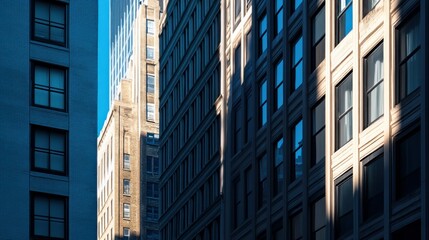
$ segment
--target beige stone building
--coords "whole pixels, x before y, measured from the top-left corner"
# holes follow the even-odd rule
[[[160,13],[159,3],[155,0],[141,1],[137,6],[135,19],[127,24],[132,24],[131,42],[132,49],[127,55],[128,61],[125,74],[118,85],[109,86],[116,89],[117,95],[112,101],[108,115],[98,139],[97,190],[97,219],[98,239],[104,240],[119,239],[135,239],[154,240],[159,239],[158,219],[159,215],[159,194],[158,185],[159,171],[158,148],[158,126],[159,120],[158,113],[158,76],[157,71],[158,47],[158,24]]]

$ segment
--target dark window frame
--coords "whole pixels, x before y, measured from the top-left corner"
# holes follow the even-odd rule
[[[305,80],[304,73],[304,39],[302,34],[301,32],[297,34],[296,35],[291,42],[290,61],[291,66],[290,71],[291,76],[290,83],[291,93],[295,91],[300,87],[301,87]],[[296,48],[298,49],[297,50],[301,51],[301,58],[299,58],[295,63],[295,53],[295,49],[300,41],[301,43],[301,49]],[[301,65],[301,81],[298,85],[297,80],[297,76],[296,72],[299,65]]]
[[[285,68],[283,59],[281,57],[276,60],[274,70],[274,111],[278,111],[279,110],[283,107],[284,103],[284,92],[285,94],[284,87],[284,76]],[[279,68],[281,68],[281,72],[280,75],[281,79],[279,82],[278,76],[279,78],[278,74]],[[279,98],[281,94],[281,102]]]
[[[345,34],[344,36],[340,36],[340,32],[339,28],[340,24],[340,19],[346,16],[344,16],[351,6],[352,9],[353,7],[353,0],[350,1],[344,8],[340,13],[339,9],[340,7],[338,2],[342,0],[335,0],[335,14],[336,12],[335,21],[335,30],[336,28],[335,35],[335,46],[339,44],[353,29],[353,19],[352,22],[352,27],[349,32],[343,34]],[[353,18],[353,8],[352,10],[352,20]],[[346,23],[346,20],[343,22]]]
[[[60,129],[53,128],[37,125],[31,125],[31,170],[33,171],[56,175],[67,176],[68,174],[68,160],[69,162],[68,155],[69,151],[68,146],[68,140],[69,142],[68,135],[68,131]],[[35,131],[38,130],[48,132],[50,138],[51,133],[55,133],[63,135],[64,139],[64,152],[62,153],[64,157],[64,171],[51,170],[50,167],[48,168],[39,168],[35,166],[35,155],[36,151],[35,140]],[[53,151],[49,148],[50,149],[45,149],[44,153],[46,150],[49,155],[49,166],[51,161],[50,157],[52,153],[50,152]]]
[[[277,36],[282,32],[284,26],[283,22],[284,16],[284,7],[283,0],[274,0],[274,4],[273,2],[274,8],[274,35]],[[278,1],[279,2],[281,3],[281,6],[277,6]]]
[[[258,32],[258,56],[260,56],[267,51],[268,47],[268,21],[266,12],[264,12],[258,18],[258,26],[257,24]],[[261,29],[263,25],[263,21],[265,21],[265,29]],[[265,42],[266,47],[264,50],[263,48]]]
[[[325,132],[326,126],[326,119],[324,119],[323,118],[324,124],[324,125],[314,133],[315,129],[314,128],[315,119],[315,111],[322,103],[324,104],[323,108],[326,110],[326,105],[325,96],[323,96],[312,106],[311,111],[312,116],[311,117],[312,123],[311,130],[312,128],[311,135],[311,155],[310,168],[315,166],[317,164],[324,161],[326,157],[326,151],[324,151],[325,155],[325,156],[318,161],[317,162],[316,155],[316,136],[317,136],[322,133],[323,130],[325,137],[325,142],[324,146],[326,147],[326,130]],[[325,111],[322,111],[326,114]],[[326,118],[326,116],[325,114],[325,118]]]
[[[296,120],[292,126],[291,133],[291,138],[290,145],[291,143],[290,174],[289,179],[291,183],[298,179],[299,178],[304,174],[304,170],[303,166],[304,162],[303,156],[304,144],[303,145],[304,137],[304,122],[302,117],[301,117],[297,120]],[[296,153],[301,150],[301,161],[302,159],[301,168],[301,175],[297,175],[297,170]],[[296,138],[296,127],[300,124],[301,126],[301,131],[302,129],[301,136],[302,138],[300,144],[299,142],[297,146],[295,146]]]
[[[381,0],[377,0],[377,2],[371,7],[373,8],[369,8],[369,3],[367,2],[372,0],[364,0],[363,3],[363,17],[364,17],[375,8],[380,1]]]
[[[344,233],[339,233],[338,222],[340,222],[339,219],[340,216],[338,214],[340,205],[339,200],[339,186],[347,181],[351,181],[352,187],[352,192],[353,190],[353,178],[352,169],[351,169],[346,172],[334,180],[335,190],[335,207],[334,212],[335,210],[334,217],[334,235],[336,239],[341,238],[347,235],[349,235],[353,233],[353,229],[350,230]],[[355,213],[354,204],[354,200],[353,191],[352,194],[352,212],[351,210],[352,218],[352,227],[353,225],[353,217]],[[338,235],[338,234],[342,234],[343,235]]]
[[[258,173],[258,181],[257,192],[258,196],[257,207],[259,209],[261,209],[268,204],[269,191],[269,187],[267,183],[268,181],[268,158],[267,153],[263,153],[257,158],[258,170],[257,175]],[[264,178],[261,178],[261,174],[262,172],[261,167],[261,163],[265,165],[265,169]],[[265,161],[266,162],[261,162],[261,161]]]
[[[284,153],[285,143],[284,139],[282,136],[278,137],[274,143],[273,148],[274,148],[273,153],[273,196],[281,195],[283,191],[283,187],[285,183],[285,178],[284,163],[285,165],[284,157]],[[279,147],[278,145],[280,141],[282,143],[281,148],[280,150],[282,159],[277,164],[277,157],[276,153],[277,153]],[[279,175],[278,173],[280,170],[281,174],[282,176],[283,174],[283,179],[279,179]],[[280,184],[278,183],[281,182]]]
[[[345,145],[350,142],[353,138],[353,78],[352,73],[354,72],[350,71],[335,87],[335,139],[335,149],[338,150]],[[352,85],[351,95],[352,103],[351,101],[351,106],[342,113],[339,113],[339,107],[338,103],[341,101],[345,101],[339,99],[339,89],[341,85],[347,83],[345,82],[349,80],[350,80]],[[340,120],[345,117],[345,116],[350,113],[351,113],[351,132],[351,136],[344,144],[340,146],[339,137],[340,130],[339,125]]]
[[[69,9],[68,4],[62,1],[37,0],[32,1],[31,24],[31,39],[37,41],[60,46],[67,47],[68,41],[68,31],[69,27],[68,18],[68,13]],[[49,4],[49,9],[53,5],[59,6],[64,9],[64,26],[61,27],[60,23],[56,24],[59,26],[57,26],[49,20],[41,20],[37,21],[35,14],[36,8],[36,2],[41,2]],[[49,38],[37,37],[36,34],[35,24],[38,23],[43,25],[48,26],[49,32]],[[64,33],[64,41],[51,40],[51,28],[63,29]],[[52,15],[49,11],[49,17]]]
[[[323,3],[312,16],[311,19],[311,70],[312,72],[324,61],[325,57],[326,44],[325,42],[326,32],[324,28],[324,33],[322,37],[314,42],[315,34],[315,21],[316,17],[322,12],[323,9],[325,15],[324,24],[326,27],[326,11],[325,4]],[[323,59],[318,62],[316,58],[316,50],[320,43],[323,47]]]
[[[267,125],[268,121],[268,81],[266,77],[263,77],[261,81],[259,83],[258,102],[258,121],[259,129],[264,127]],[[263,99],[263,85],[265,85],[265,99]],[[265,122],[263,122],[264,117],[266,118]],[[264,108],[266,108],[265,112],[264,113]]]
[[[317,196],[317,197],[310,201],[310,235],[311,239],[317,239],[316,237],[316,233],[322,230],[322,228],[325,233],[325,237],[328,223],[327,221],[326,204],[326,198],[324,190],[322,195],[320,192]],[[316,203],[322,200],[323,199],[324,199],[323,204],[324,202],[324,208],[325,212],[324,216],[325,220],[325,225],[321,226],[318,228],[316,228]]]

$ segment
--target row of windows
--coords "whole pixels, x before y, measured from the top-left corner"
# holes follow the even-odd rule
[[[108,206],[105,210],[103,214],[100,214],[101,218],[97,225],[98,230],[97,233],[99,237],[105,232],[108,227],[108,226],[113,219],[113,200],[110,201],[110,206]],[[114,229],[110,228],[110,234],[111,235],[107,234],[108,236],[112,236],[112,232],[113,230]]]
[[[219,152],[220,142],[219,143],[220,135],[220,118],[217,117],[192,149],[191,149],[189,154],[182,160],[180,165],[177,167],[169,180],[164,186],[163,190],[163,209],[165,210],[171,206],[176,201],[179,196],[195,179],[206,166],[208,166]]]
[[[176,210],[175,216],[171,218],[169,223],[164,227],[172,231],[164,236],[168,237],[166,238],[177,239],[190,227],[206,212],[213,203],[217,200],[220,195],[220,191],[219,170],[217,170],[210,178],[197,189],[195,193],[180,209]],[[165,198],[169,198],[169,193],[163,191],[163,204]],[[163,208],[165,212],[166,208]]]

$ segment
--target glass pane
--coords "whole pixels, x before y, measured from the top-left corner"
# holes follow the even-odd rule
[[[64,219],[64,209],[65,211],[64,201],[60,199],[50,199],[50,217],[59,218],[60,218]]]
[[[346,7],[352,0],[338,0],[339,12],[343,11]]]
[[[51,237],[60,238],[64,238],[64,222],[62,221],[54,222],[56,221],[51,221],[50,224],[50,235]]]
[[[347,143],[348,141],[352,139],[352,111],[351,111],[347,113],[343,118],[339,119],[338,128],[338,136],[339,138],[338,143],[338,147],[340,147]]]
[[[301,176],[302,176],[303,172],[303,167],[302,152],[302,148],[299,148],[295,153],[295,177],[297,178]]]
[[[50,105],[51,107],[60,109],[64,109],[64,94],[61,93],[51,92]]]
[[[37,23],[35,23],[35,28],[34,33],[35,37],[43,38],[44,39],[48,39],[49,37],[49,26]]]
[[[382,81],[384,77],[383,56],[383,45],[380,45],[371,55],[367,57],[367,88],[368,90],[375,86],[378,82]]]
[[[33,67],[35,68],[35,84],[46,86],[49,86],[49,69],[45,67],[41,66],[37,66]]]
[[[46,152],[35,151],[34,167],[35,166],[37,168],[43,168],[48,169],[49,167],[49,154]]]
[[[45,197],[42,197],[38,196],[34,198],[34,215],[43,216],[49,216],[49,199]]]
[[[266,178],[267,176],[267,162],[265,154],[259,161],[259,179],[260,181]]]
[[[56,171],[61,171],[61,172],[65,171],[65,162],[64,155],[51,154],[50,165],[50,169]]]
[[[363,217],[366,219],[371,216],[381,214],[383,210],[383,175],[384,165],[383,158],[379,158],[372,161],[364,166],[364,194],[363,205],[364,209],[363,213],[364,213]]]
[[[296,149],[302,145],[303,135],[303,127],[302,120],[295,125],[294,132],[294,149]]]
[[[338,200],[338,212],[339,216],[342,216],[349,212],[353,210],[353,188],[352,179],[350,176],[348,179],[339,184],[338,189],[338,195],[339,193]]]
[[[275,166],[277,166],[283,162],[283,138],[282,137],[279,141],[278,140],[276,144],[275,155]]]
[[[379,117],[384,114],[384,85],[381,83],[368,94],[368,122],[371,123]]]
[[[314,134],[319,131],[319,130],[325,126],[325,100],[323,99],[316,107],[313,111],[313,134]]]
[[[303,63],[302,61],[296,66],[294,73],[295,81],[294,85],[295,83],[295,89],[296,89],[302,84],[303,80]]]
[[[352,29],[352,3],[345,11],[340,17],[339,15],[338,24],[338,32],[338,42],[342,40]]]
[[[50,18],[51,22],[58,23],[64,25],[65,23],[65,7],[63,6],[52,4],[50,10],[51,15]]]
[[[63,42],[65,41],[65,32],[63,28],[53,27],[50,28],[51,34],[50,39],[54,41]]]
[[[314,229],[312,230],[316,230],[324,226],[325,226],[327,220],[326,216],[325,205],[325,199],[324,197],[314,203]]]
[[[280,33],[280,32],[283,28],[283,10],[281,10],[281,11],[277,13],[276,18],[276,32],[277,34]]]
[[[64,134],[56,132],[51,132],[50,139],[50,149],[55,151],[64,152],[65,146],[65,141]]]
[[[34,103],[38,105],[47,106],[49,106],[49,96],[48,91],[44,90],[36,89],[34,91]]]
[[[400,29],[401,54],[401,61],[420,45],[420,41],[419,36],[420,38],[419,27],[419,14],[417,14],[408,22]]]
[[[261,84],[260,93],[260,105],[266,101],[267,99],[267,82],[266,80]]]
[[[302,213],[296,214],[298,215],[293,216],[292,221],[292,239],[301,239],[303,236],[303,230]]]
[[[50,68],[50,85],[51,87],[60,89],[64,90],[64,81],[65,77],[64,74],[64,70],[54,68]]]
[[[49,20],[49,4],[47,2],[39,1],[35,1],[35,17],[40,19]]]
[[[352,78],[350,74],[337,88],[338,90],[338,95],[337,100],[338,106],[337,110],[339,115],[345,113],[348,109],[352,107]]]
[[[281,60],[281,61],[277,63],[276,68],[276,76],[275,74],[276,80],[276,86],[279,86],[283,81],[283,60]]]
[[[325,35],[325,6],[323,6],[314,18],[313,27],[313,44],[314,44]]]
[[[295,10],[301,5],[302,1],[303,0],[293,0],[294,2],[294,10]]]
[[[317,163],[323,159],[324,159],[325,155],[325,129],[324,129],[318,133],[315,137],[315,163]]]
[[[293,63],[296,64],[302,59],[303,53],[303,41],[301,36],[295,43],[294,45],[293,52]]]
[[[421,73],[419,65],[420,65],[419,56],[419,52],[418,52],[414,55],[407,61],[406,65],[407,71],[406,69],[407,77],[406,81],[407,85],[406,87],[407,91],[407,95],[408,95],[418,88],[420,84]]]
[[[44,220],[36,219],[35,217],[34,224],[34,234],[37,236],[49,236],[49,222],[46,220],[48,219]]]
[[[267,108],[267,104],[266,103],[262,106],[261,111],[261,124],[264,125],[266,124],[267,120],[268,112]]]
[[[313,67],[315,68],[324,60],[325,56],[325,39],[324,36],[320,42],[315,46],[314,53],[314,57],[315,65]]]
[[[34,131],[35,137],[35,147],[40,148],[49,149],[49,133],[46,131],[40,130],[38,129]]]

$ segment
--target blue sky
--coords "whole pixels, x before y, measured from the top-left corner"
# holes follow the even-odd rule
[[[99,4],[98,25],[98,100],[97,123],[97,135],[98,135],[102,127],[108,111],[109,105],[108,89],[109,75],[109,10],[109,0],[98,0]]]

